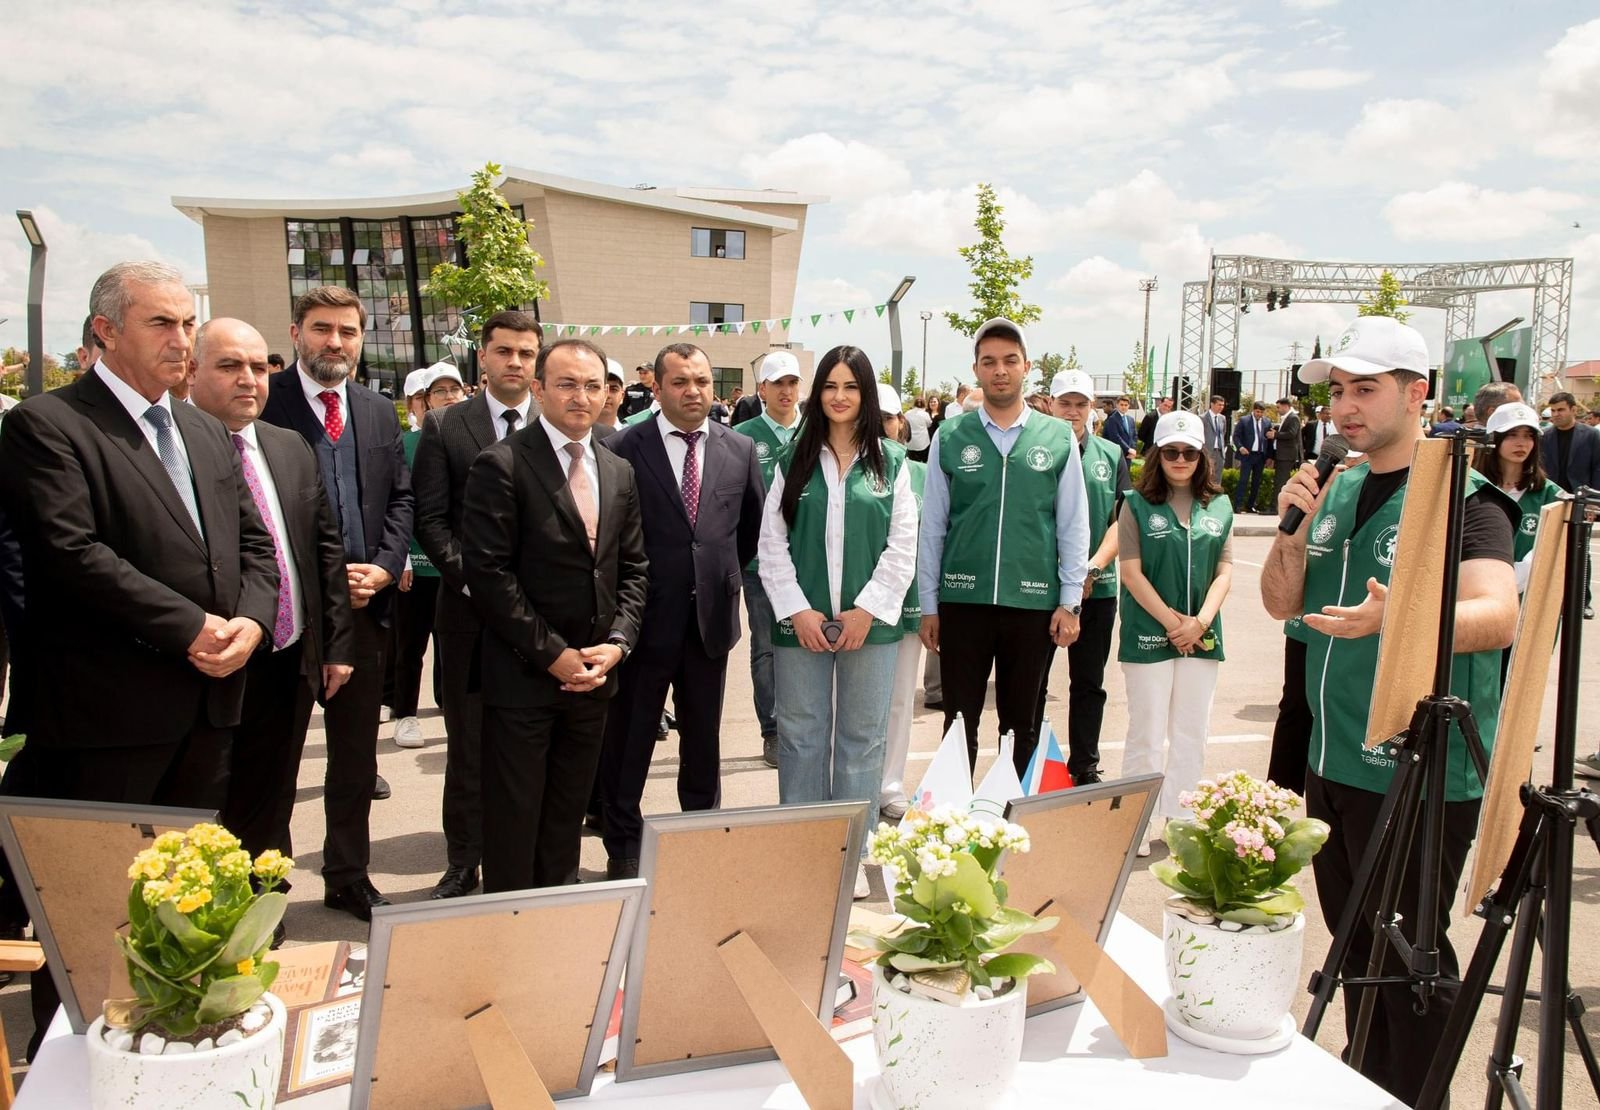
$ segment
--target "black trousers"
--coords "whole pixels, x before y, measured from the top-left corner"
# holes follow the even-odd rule
[[[1107,696],[1103,684],[1115,622],[1117,598],[1088,598],[1082,603],[1079,638],[1067,648],[1069,665],[1068,736],[1068,768],[1075,783],[1087,772],[1099,774],[1099,742]],[[1042,727],[1048,691],[1048,679],[1051,663],[1047,663],[1035,717]]]
[[[588,695],[562,694],[556,704],[536,707],[484,706],[482,719],[483,769],[483,828],[482,873],[485,893],[570,884],[578,880],[582,824],[587,800],[598,766],[609,701]]]
[[[474,631],[435,632],[436,652],[440,664],[447,745],[442,817],[449,867],[475,868],[480,864],[484,841],[484,816],[481,771],[483,760],[483,709],[480,691],[469,688],[481,633]]]
[[[1248,508],[1253,510],[1257,503],[1266,458],[1262,452],[1256,451],[1238,458],[1238,478],[1234,493],[1234,507],[1236,511]]]
[[[720,806],[720,729],[728,656],[711,657],[706,653],[693,612],[689,613],[679,650],[671,653],[640,647],[624,664],[620,686],[607,719],[600,771],[604,822],[604,841],[609,859],[638,859],[643,831],[642,800],[668,690],[672,690],[679,742],[678,797],[682,811],[709,810]]]
[[[1360,1072],[1407,1105],[1414,1105],[1460,988],[1441,984],[1423,1017],[1413,1011],[1415,996],[1404,983],[1376,988],[1377,997]],[[1354,895],[1354,880],[1362,856],[1374,831],[1383,795],[1330,781],[1307,771],[1306,796],[1308,814],[1331,825],[1329,840],[1313,860],[1318,898],[1327,928],[1336,930],[1341,913]],[[1444,979],[1459,979],[1458,959],[1444,929],[1478,822],[1479,801],[1447,803],[1437,905],[1439,916],[1439,971]],[[1373,935],[1371,925],[1382,883],[1381,873],[1368,905],[1364,907],[1341,973],[1346,976],[1366,976]],[[1395,909],[1404,917],[1403,931],[1414,941],[1419,902],[1419,845],[1413,845]],[[1346,1036],[1353,1035],[1361,991],[1345,990]],[[1381,974],[1394,974],[1402,970],[1397,954],[1386,946]]]
[[[1273,477],[1273,511],[1276,512],[1277,498],[1289,479],[1298,469],[1298,465],[1291,460],[1281,459],[1275,459]]]
[[[1284,675],[1277,720],[1274,726],[1267,777],[1276,784],[1304,794],[1310,738],[1313,724],[1305,683],[1307,644],[1286,635],[1284,639]]]
[[[396,593],[390,645],[390,658],[382,704],[390,706],[395,719],[417,716],[422,676],[429,639],[433,632],[436,606],[441,579],[436,576],[413,575],[411,590]],[[436,704],[443,705],[440,665],[436,642],[436,649],[433,668],[433,689]]]
[[[328,886],[344,886],[366,877],[370,858],[369,816],[377,768],[377,736],[389,631],[367,607],[353,611],[354,638],[351,662],[355,670],[349,681],[323,706],[327,751],[324,800],[326,830],[322,874]]]
[[[297,789],[297,777],[313,702],[312,690],[302,673],[304,637],[280,652],[258,651],[249,664],[240,724],[234,732],[228,790],[222,810],[223,824],[239,838],[252,857],[272,847],[292,856],[290,822]]]
[[[999,606],[941,602],[939,636],[945,732],[960,713],[966,733],[970,764],[975,765],[978,749],[979,720],[986,698],[991,667],[995,675],[998,736],[1010,731],[1014,737],[1014,764],[1021,777],[1037,746],[1039,700],[1054,650],[1048,629],[1053,611]]]

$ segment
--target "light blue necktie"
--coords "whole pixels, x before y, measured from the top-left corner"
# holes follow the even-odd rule
[[[170,413],[160,405],[153,405],[145,412],[145,419],[155,428],[158,454],[174,485],[179,496],[192,519],[200,536],[204,538],[191,472],[186,457],[178,447]]]

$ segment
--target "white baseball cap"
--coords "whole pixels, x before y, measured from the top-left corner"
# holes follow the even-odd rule
[[[901,415],[903,411],[903,404],[900,394],[888,383],[878,382],[877,387],[878,401],[881,413],[885,415]]]
[[[1154,433],[1155,446],[1162,447],[1172,443],[1183,443],[1199,449],[1204,449],[1204,439],[1203,426],[1198,416],[1186,411],[1175,411],[1159,416]]]
[[[1389,317],[1369,316],[1357,318],[1334,342],[1330,354],[1303,364],[1298,373],[1299,381],[1310,384],[1327,381],[1334,368],[1356,375],[1373,376],[1396,370],[1406,370],[1426,376],[1429,370],[1426,343],[1418,331]]]
[[[1517,427],[1528,427],[1538,433],[1540,429],[1540,421],[1538,415],[1532,407],[1524,403],[1514,402],[1500,405],[1492,412],[1486,425],[1486,430],[1492,434],[1500,434]]]
[[[1027,349],[1026,337],[1021,326],[1006,318],[999,317],[989,319],[979,326],[973,337],[973,348],[975,358],[980,342],[992,332],[1003,329],[1015,332],[1025,356]]]
[[[463,385],[464,383],[459,371],[454,365],[447,362],[440,362],[427,369],[428,376],[426,388],[431,389],[434,384],[441,380],[449,379]]]
[[[1050,396],[1057,397],[1070,393],[1082,396],[1092,401],[1095,395],[1093,380],[1088,374],[1080,370],[1070,370],[1057,373],[1052,379],[1050,385]]]
[[[797,359],[791,352],[779,350],[768,353],[762,362],[758,382],[772,382],[787,377],[800,378],[800,367]]]
[[[404,396],[409,398],[427,389],[433,369],[433,367],[414,370],[408,374],[404,380],[403,387]]]
[[[622,365],[615,359],[607,357],[606,361],[607,373],[607,378],[614,378],[619,382],[625,383],[626,382]]]

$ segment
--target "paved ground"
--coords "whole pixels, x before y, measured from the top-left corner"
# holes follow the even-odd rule
[[[1267,518],[1241,518],[1237,531],[1235,584],[1226,608],[1228,653],[1211,719],[1207,773],[1223,773],[1239,767],[1264,776],[1281,675],[1281,635],[1258,603],[1258,576],[1273,522]],[[430,708],[422,716],[427,745],[418,750],[398,750],[388,738],[392,726],[383,726],[379,766],[395,790],[392,800],[373,804],[373,882],[396,901],[423,900],[445,863],[438,818],[445,760],[442,716]],[[300,848],[288,924],[292,941],[365,938],[365,925],[320,906],[321,785],[326,752],[318,716],[306,746],[293,833]],[[777,773],[764,765],[750,700],[747,659],[741,643],[730,665],[724,730],[723,797],[728,807],[775,803]],[[1593,1006],[1600,1006],[1600,959],[1592,939],[1600,935],[1600,859],[1593,844],[1583,840],[1577,847],[1571,983]],[[1497,1005],[1491,998],[1477,1019],[1471,1045],[1458,1070],[1454,1093],[1458,1106],[1482,1103],[1483,1071],[1494,1033]],[[1121,910],[1157,934],[1165,890],[1146,873],[1149,860],[1140,860],[1127,888]],[[1121,671],[1113,664],[1108,673],[1109,702],[1101,747],[1108,776],[1119,771],[1127,717]],[[646,799],[646,812],[675,810],[676,734],[659,748]],[[24,986],[14,985],[0,992],[0,1015],[17,1064],[30,1029]],[[1589,649],[1582,672],[1580,747],[1595,748],[1594,713],[1600,693],[1600,648]],[[940,714],[920,710],[915,722],[908,782],[918,781],[939,740]],[[1324,959],[1329,943],[1309,871],[1300,885],[1307,898],[1306,974]],[[1566,1070],[1569,1106],[1596,1105],[1577,1055],[1569,1045]],[[1535,779],[1548,782],[1555,688],[1552,676],[1543,719],[1544,750],[1535,759]],[[1066,710],[1057,693],[1067,689],[1065,654],[1060,654],[1051,679],[1050,716],[1064,735]],[[1343,1044],[1342,1010],[1336,1002],[1324,1023],[1319,1043],[1336,1053]],[[586,878],[603,878],[604,852],[597,838],[588,837],[582,850]],[[1535,1055],[1538,1017],[1534,1009],[1524,1015],[1519,1049],[1524,1056]],[[1477,919],[1450,928],[1459,952],[1468,953],[1479,932]],[[980,774],[993,758],[993,736],[986,731]],[[1593,1035],[1600,1039],[1600,1018],[1589,1018]],[[1304,996],[1295,1009],[1303,1017],[1309,996]],[[1585,631],[1600,637],[1600,625],[1587,625]]]

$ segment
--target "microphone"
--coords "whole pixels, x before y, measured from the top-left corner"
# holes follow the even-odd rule
[[[1349,447],[1345,437],[1335,434],[1325,436],[1321,450],[1316,461],[1316,483],[1319,492],[1328,483],[1337,465],[1345,459],[1349,452]],[[1296,505],[1285,511],[1277,529],[1285,535],[1293,535],[1301,526],[1305,517],[1304,511]]]

